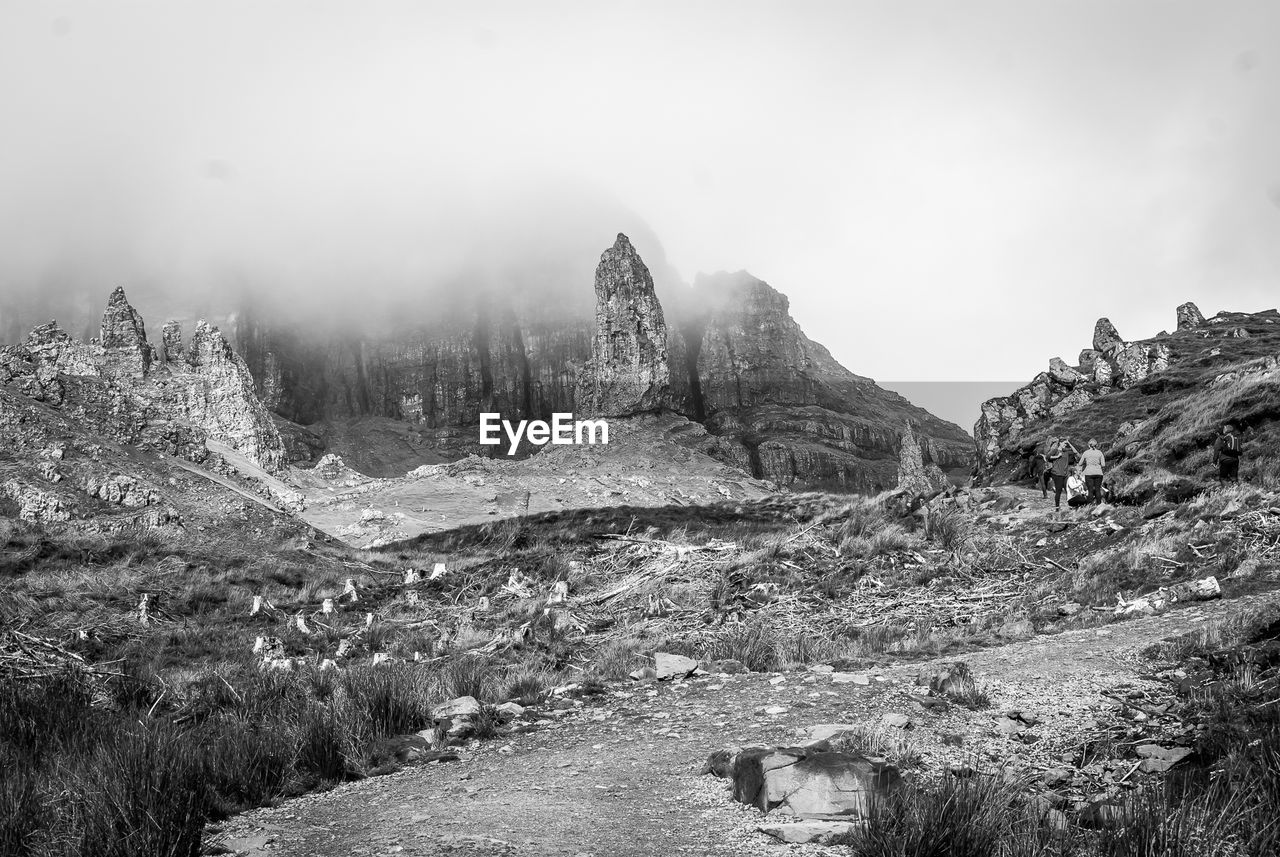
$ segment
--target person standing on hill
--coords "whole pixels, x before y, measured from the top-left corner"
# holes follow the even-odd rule
[[[1105,468],[1105,456],[1098,447],[1098,440],[1091,438],[1088,442],[1088,447],[1081,457],[1082,472],[1085,481],[1089,502],[1094,505],[1103,503],[1102,490],[1102,485]]]
[[[1072,454],[1076,450],[1067,438],[1063,437],[1056,447],[1050,449],[1048,458],[1054,487],[1055,503],[1055,509],[1061,509],[1061,498],[1067,487],[1067,480],[1072,462]]]
[[[1037,446],[1032,463],[1032,474],[1036,483],[1041,489],[1043,499],[1047,499],[1047,491],[1050,479],[1050,468],[1048,460],[1049,451],[1056,445],[1056,438],[1050,437],[1043,447]]]
[[[1219,481],[1224,484],[1228,482],[1239,484],[1239,464],[1242,453],[1242,441],[1236,433],[1235,426],[1229,423],[1222,426],[1222,433],[1215,442],[1214,449],[1214,460],[1219,469]]]

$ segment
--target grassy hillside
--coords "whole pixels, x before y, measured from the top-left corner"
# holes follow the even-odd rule
[[[1003,451],[999,461],[986,476],[989,481],[1028,478],[1031,451],[1051,437],[1068,436],[1081,450],[1090,437],[1098,439],[1113,469],[1113,485],[1119,489],[1135,486],[1140,481],[1176,474],[1207,481],[1215,476],[1211,463],[1211,447],[1224,422],[1233,422],[1242,430],[1247,452],[1241,478],[1272,489],[1280,482],[1280,372],[1274,369],[1280,350],[1280,314],[1271,311],[1257,314],[1221,313],[1222,322],[1160,336],[1143,342],[1168,344],[1171,352],[1170,368],[1153,374],[1129,389],[1106,393],[1080,409],[1026,426],[1015,444]],[[1244,337],[1226,335],[1241,330],[1248,334]]]

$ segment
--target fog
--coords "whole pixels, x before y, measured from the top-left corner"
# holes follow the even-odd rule
[[[854,372],[892,381],[1003,381],[1031,376],[1055,353],[1072,359],[1102,314],[1135,339],[1172,326],[1174,305],[1196,299],[1205,312],[1275,306],[1280,250],[1280,9],[1270,2],[681,3],[167,2],[0,4],[0,294],[10,316],[100,305],[114,285],[125,285],[149,321],[182,307],[215,315],[243,291],[333,320],[382,301],[409,301],[429,315],[473,278],[519,287],[522,270],[563,268],[566,286],[590,294],[590,271],[617,231],[628,231],[647,261],[690,282],[699,270],[748,269],[789,295],[798,322]]]

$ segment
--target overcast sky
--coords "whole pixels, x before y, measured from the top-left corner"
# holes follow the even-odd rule
[[[1026,380],[1057,353],[1072,361],[1102,314],[1133,339],[1173,326],[1175,305],[1194,298],[1205,313],[1280,304],[1280,2],[1209,2],[647,2],[83,2],[0,2],[0,289],[89,278],[103,287],[144,282],[202,287],[233,271],[262,283],[343,282],[365,290],[414,282],[468,251],[471,231],[505,227],[487,217],[516,182],[551,224],[568,198],[592,193],[629,209],[653,229],[679,275],[743,267],[789,295],[799,324],[853,371],[887,381]],[[602,251],[618,227],[592,223]]]

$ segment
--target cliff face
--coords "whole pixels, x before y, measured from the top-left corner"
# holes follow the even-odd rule
[[[877,490],[896,484],[897,453],[906,419],[916,422],[928,460],[944,468],[959,469],[969,466],[971,441],[964,432],[841,366],[825,347],[809,339],[789,314],[789,300],[770,285],[744,272],[700,276],[694,283],[694,312],[682,328],[689,355],[690,396],[679,404],[695,419],[704,420],[712,432],[737,439],[749,453],[753,474],[781,484],[851,491]]]
[[[237,342],[257,378],[257,390],[286,420],[331,426],[374,416],[405,421],[420,430],[422,443],[445,455],[493,454],[493,447],[479,447],[477,427],[480,412],[498,412],[508,419],[548,419],[553,412],[618,416],[668,408],[702,424],[717,438],[718,456],[757,476],[795,487],[872,490],[895,484],[902,428],[908,418],[916,425],[926,459],[948,470],[969,470],[973,442],[964,432],[840,366],[823,346],[807,338],[791,316],[786,296],[745,272],[700,277],[693,287],[655,289],[654,276],[624,235],[599,258],[593,305],[584,284],[547,283],[531,269],[528,289],[459,290],[463,297],[446,310],[407,307],[400,317],[422,321],[389,325],[382,331],[326,340],[250,318],[237,329]],[[408,457],[406,470],[426,461]]]
[[[147,340],[142,318],[128,302],[122,289],[116,289],[109,299],[101,329],[101,339],[84,343],[71,338],[53,322],[36,327],[22,344],[0,348],[0,386],[60,410],[77,420],[83,431],[200,462],[206,456],[205,439],[221,442],[268,470],[277,470],[285,464],[284,448],[271,416],[255,394],[252,375],[217,329],[200,323],[185,356],[176,360],[171,352],[181,340],[180,329],[165,325],[163,359]]]

